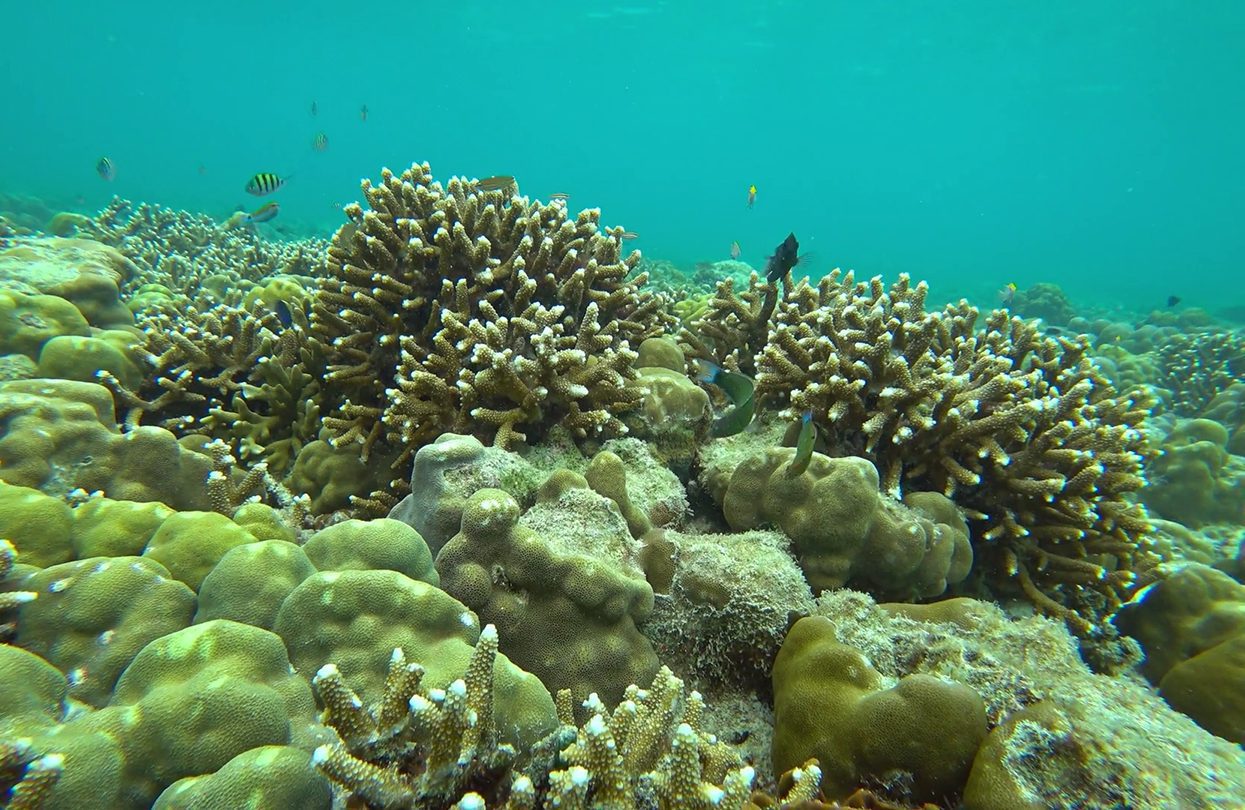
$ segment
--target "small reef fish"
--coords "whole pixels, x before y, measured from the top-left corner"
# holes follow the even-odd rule
[[[100,158],[96,165],[96,171],[101,178],[106,181],[111,181],[115,179],[116,175],[116,168],[111,159],[105,156]]]
[[[360,109],[360,118],[362,122],[366,123],[368,118],[369,110],[367,105],[363,104]]]
[[[1178,296],[1173,295],[1168,297],[1166,303],[1168,308],[1172,308],[1180,304],[1182,299]]]
[[[638,238],[639,234],[635,232],[631,231],[624,231],[621,235],[621,239],[627,241],[633,240]]]
[[[503,175],[501,176],[493,176],[481,179],[477,183],[477,187],[482,190],[487,192],[507,190],[514,186],[516,182],[514,176]]]
[[[198,165],[198,174],[201,176],[206,176],[207,172],[207,167],[203,164]]]
[[[793,268],[799,264],[801,258],[798,253],[800,244],[793,233],[789,233],[785,240],[776,248],[774,254],[767,260],[766,271],[766,277],[769,282],[774,282],[782,278]]]
[[[315,135],[312,141],[312,148],[318,152],[324,152],[328,147],[328,139],[326,133],[321,131]]]
[[[732,403],[732,407],[713,420],[711,434],[715,437],[723,437],[737,434],[742,431],[752,422],[755,412],[754,382],[745,375],[725,370],[713,363],[704,359],[696,361],[699,369],[698,381],[714,385],[722,389]]]
[[[787,475],[793,477],[802,475],[808,467],[812,457],[814,447],[817,437],[817,429],[812,420],[812,411],[805,411],[801,420],[801,425],[796,445],[796,452],[787,471]]]
[[[741,248],[738,241],[733,241],[730,247],[730,258],[733,260],[738,260],[741,254]]]
[[[269,202],[244,217],[244,221],[249,224],[268,222],[273,219],[278,215],[280,208],[278,202]]]
[[[310,115],[315,118],[318,114],[318,108],[317,103],[314,99],[310,105]]]
[[[757,192],[757,187],[754,185],[750,185],[748,191],[746,206],[750,209],[754,207],[755,200]]]
[[[292,324],[293,320],[292,314],[290,309],[284,300],[278,300],[274,308],[276,316],[284,328],[290,328]]]
[[[282,178],[274,173],[262,172],[253,176],[246,185],[245,190],[252,195],[261,196],[271,193],[282,187],[287,182],[288,178]]]
[[[996,293],[996,297],[999,303],[1005,307],[1011,306],[1018,288],[1016,284],[1010,282],[1002,288]]]
[[[556,192],[549,195],[550,200],[559,200],[564,201],[568,200],[570,195],[566,193]]]

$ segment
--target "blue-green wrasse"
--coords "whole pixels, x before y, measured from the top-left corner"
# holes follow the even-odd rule
[[[273,192],[280,188],[287,182],[289,178],[283,178],[276,174],[267,172],[261,172],[253,176],[248,182],[245,188],[246,192],[258,196],[262,196]]]
[[[748,377],[742,374],[725,370],[708,360],[696,360],[699,370],[698,381],[718,386],[731,401],[733,406],[715,419],[710,433],[715,437],[723,437],[736,434],[744,430],[751,422],[755,414],[754,382]]]

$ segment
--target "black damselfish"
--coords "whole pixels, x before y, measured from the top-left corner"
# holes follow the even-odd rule
[[[774,282],[783,277],[799,263],[799,243],[793,232],[789,234],[785,240],[776,248],[775,252],[768,260],[766,268],[767,281]]]

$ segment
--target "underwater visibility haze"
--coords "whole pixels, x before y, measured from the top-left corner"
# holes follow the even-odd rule
[[[0,141],[0,806],[16,808],[543,808],[1004,810],[1245,807],[1245,227],[1245,5],[1223,2],[623,2],[95,4],[71,0],[5,8]]]

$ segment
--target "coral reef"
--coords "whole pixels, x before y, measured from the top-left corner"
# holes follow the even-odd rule
[[[337,786],[342,793],[381,807],[446,807],[461,798],[465,789],[484,790],[486,786],[519,795],[531,790],[531,780],[520,776],[512,785],[502,781],[519,754],[513,745],[500,742],[494,720],[494,664],[497,654],[497,632],[491,625],[483,628],[462,676],[442,689],[423,686],[423,667],[408,662],[403,651],[395,647],[381,697],[369,710],[345,682],[334,664],[320,667],[313,682],[325,709],[324,721],[338,732],[343,744],[319,746],[313,755],[313,764]],[[525,807],[514,795],[506,807]]]
[[[1238,333],[1215,330],[1201,330],[1193,333],[1177,333],[1167,338],[1155,351],[1156,371],[1155,383],[1172,392],[1172,408],[1178,415],[1188,417],[1201,415],[1213,398],[1230,385],[1245,379],[1245,336]]]
[[[747,530],[772,522],[791,538],[808,583],[817,591],[841,587],[851,581],[868,583],[876,592],[898,599],[925,598],[939,595],[968,575],[973,558],[966,524],[954,504],[938,493],[909,491],[901,502],[879,491],[878,473],[870,461],[857,457],[831,458],[815,452],[806,469],[798,475],[790,473],[794,448],[770,448],[746,457],[730,472],[727,486],[709,484],[720,497],[726,521],[736,530]],[[726,476],[711,464],[705,470],[708,479]]]
[[[1178,420],[1162,442],[1161,453],[1151,464],[1147,485],[1141,492],[1142,501],[1161,517],[1181,522],[1192,529],[1219,522],[1240,522],[1245,519],[1245,458],[1228,453],[1229,433],[1221,424],[1209,419]]]
[[[78,234],[115,248],[139,268],[127,281],[129,288],[137,290],[144,285],[159,285],[169,290],[174,298],[168,302],[171,307],[179,295],[204,308],[214,303],[237,303],[254,282],[279,274],[322,276],[326,243],[318,240],[291,242],[264,240],[248,229],[231,229],[218,224],[209,217],[146,203],[137,204],[117,197],[94,218],[77,226]]]
[[[1012,311],[1024,318],[1039,318],[1052,325],[1061,326],[1068,324],[1075,316],[1075,311],[1068,297],[1056,283],[1040,282],[1016,292],[1009,306]]]
[[[1144,591],[1122,608],[1114,620],[1121,630],[1139,641],[1147,653],[1141,670],[1167,701],[1213,733],[1238,743],[1245,743],[1245,593],[1245,587],[1217,569],[1192,563]]]
[[[1041,609],[1064,616],[1087,634],[1138,585],[1138,574],[1149,566],[1145,537],[1149,529],[1143,510],[1127,497],[1143,485],[1142,464],[1149,452],[1143,435],[1146,402],[1118,394],[1090,361],[1088,340],[1043,337],[1035,325],[995,310],[977,331],[978,311],[963,302],[936,313],[925,313],[926,284],[913,285],[905,274],[888,290],[877,277],[864,284],[834,271],[813,288],[802,281],[787,290],[776,308],[769,338],[758,359],[757,394],[762,404],[793,420],[808,410],[834,455],[860,455],[875,463],[885,490],[918,489],[945,493],[966,513],[974,527],[975,552],[995,583],[1013,582]]]
[[[433,181],[428,164],[416,164],[399,176],[385,170],[379,183],[363,182],[368,211],[355,204],[345,210],[351,221],[336,233],[329,249],[329,275],[315,299],[310,329],[328,352],[325,387],[339,394],[323,419],[336,444],[358,444],[365,460],[379,441],[397,451],[399,463],[446,430],[472,434],[505,447],[541,437],[552,425],[564,425],[580,438],[609,438],[626,430],[619,416],[639,405],[641,393],[631,385],[636,345],[662,332],[671,321],[660,297],[639,290],[645,275],[630,277],[640,255],[621,256],[621,229],[600,229],[598,210],[586,210],[570,220],[564,205],[536,203],[454,177],[445,185]]]
[[[569,688],[579,701],[596,692],[611,706],[620,701],[627,685],[649,680],[659,665],[650,643],[636,628],[652,614],[654,596],[638,562],[638,548],[614,502],[591,491],[583,477],[565,470],[553,474],[542,489],[541,502],[521,516],[517,502],[504,491],[488,489],[477,491],[464,506],[460,532],[443,547],[435,560],[443,588],[499,630],[502,650],[521,666],[537,675],[552,691]]]
[[[859,650],[888,683],[918,673],[969,686],[983,699],[992,731],[975,756],[963,798],[963,810],[1066,807],[1200,807],[1233,806],[1245,792],[1245,770],[1240,747],[1215,737],[1169,706],[1136,678],[1092,674],[1078,655],[1077,642],[1060,623],[1037,615],[1018,620],[1005,615],[998,607],[964,598],[926,605],[876,605],[863,594],[844,590],[821,597],[816,614],[830,618],[839,641]]]

